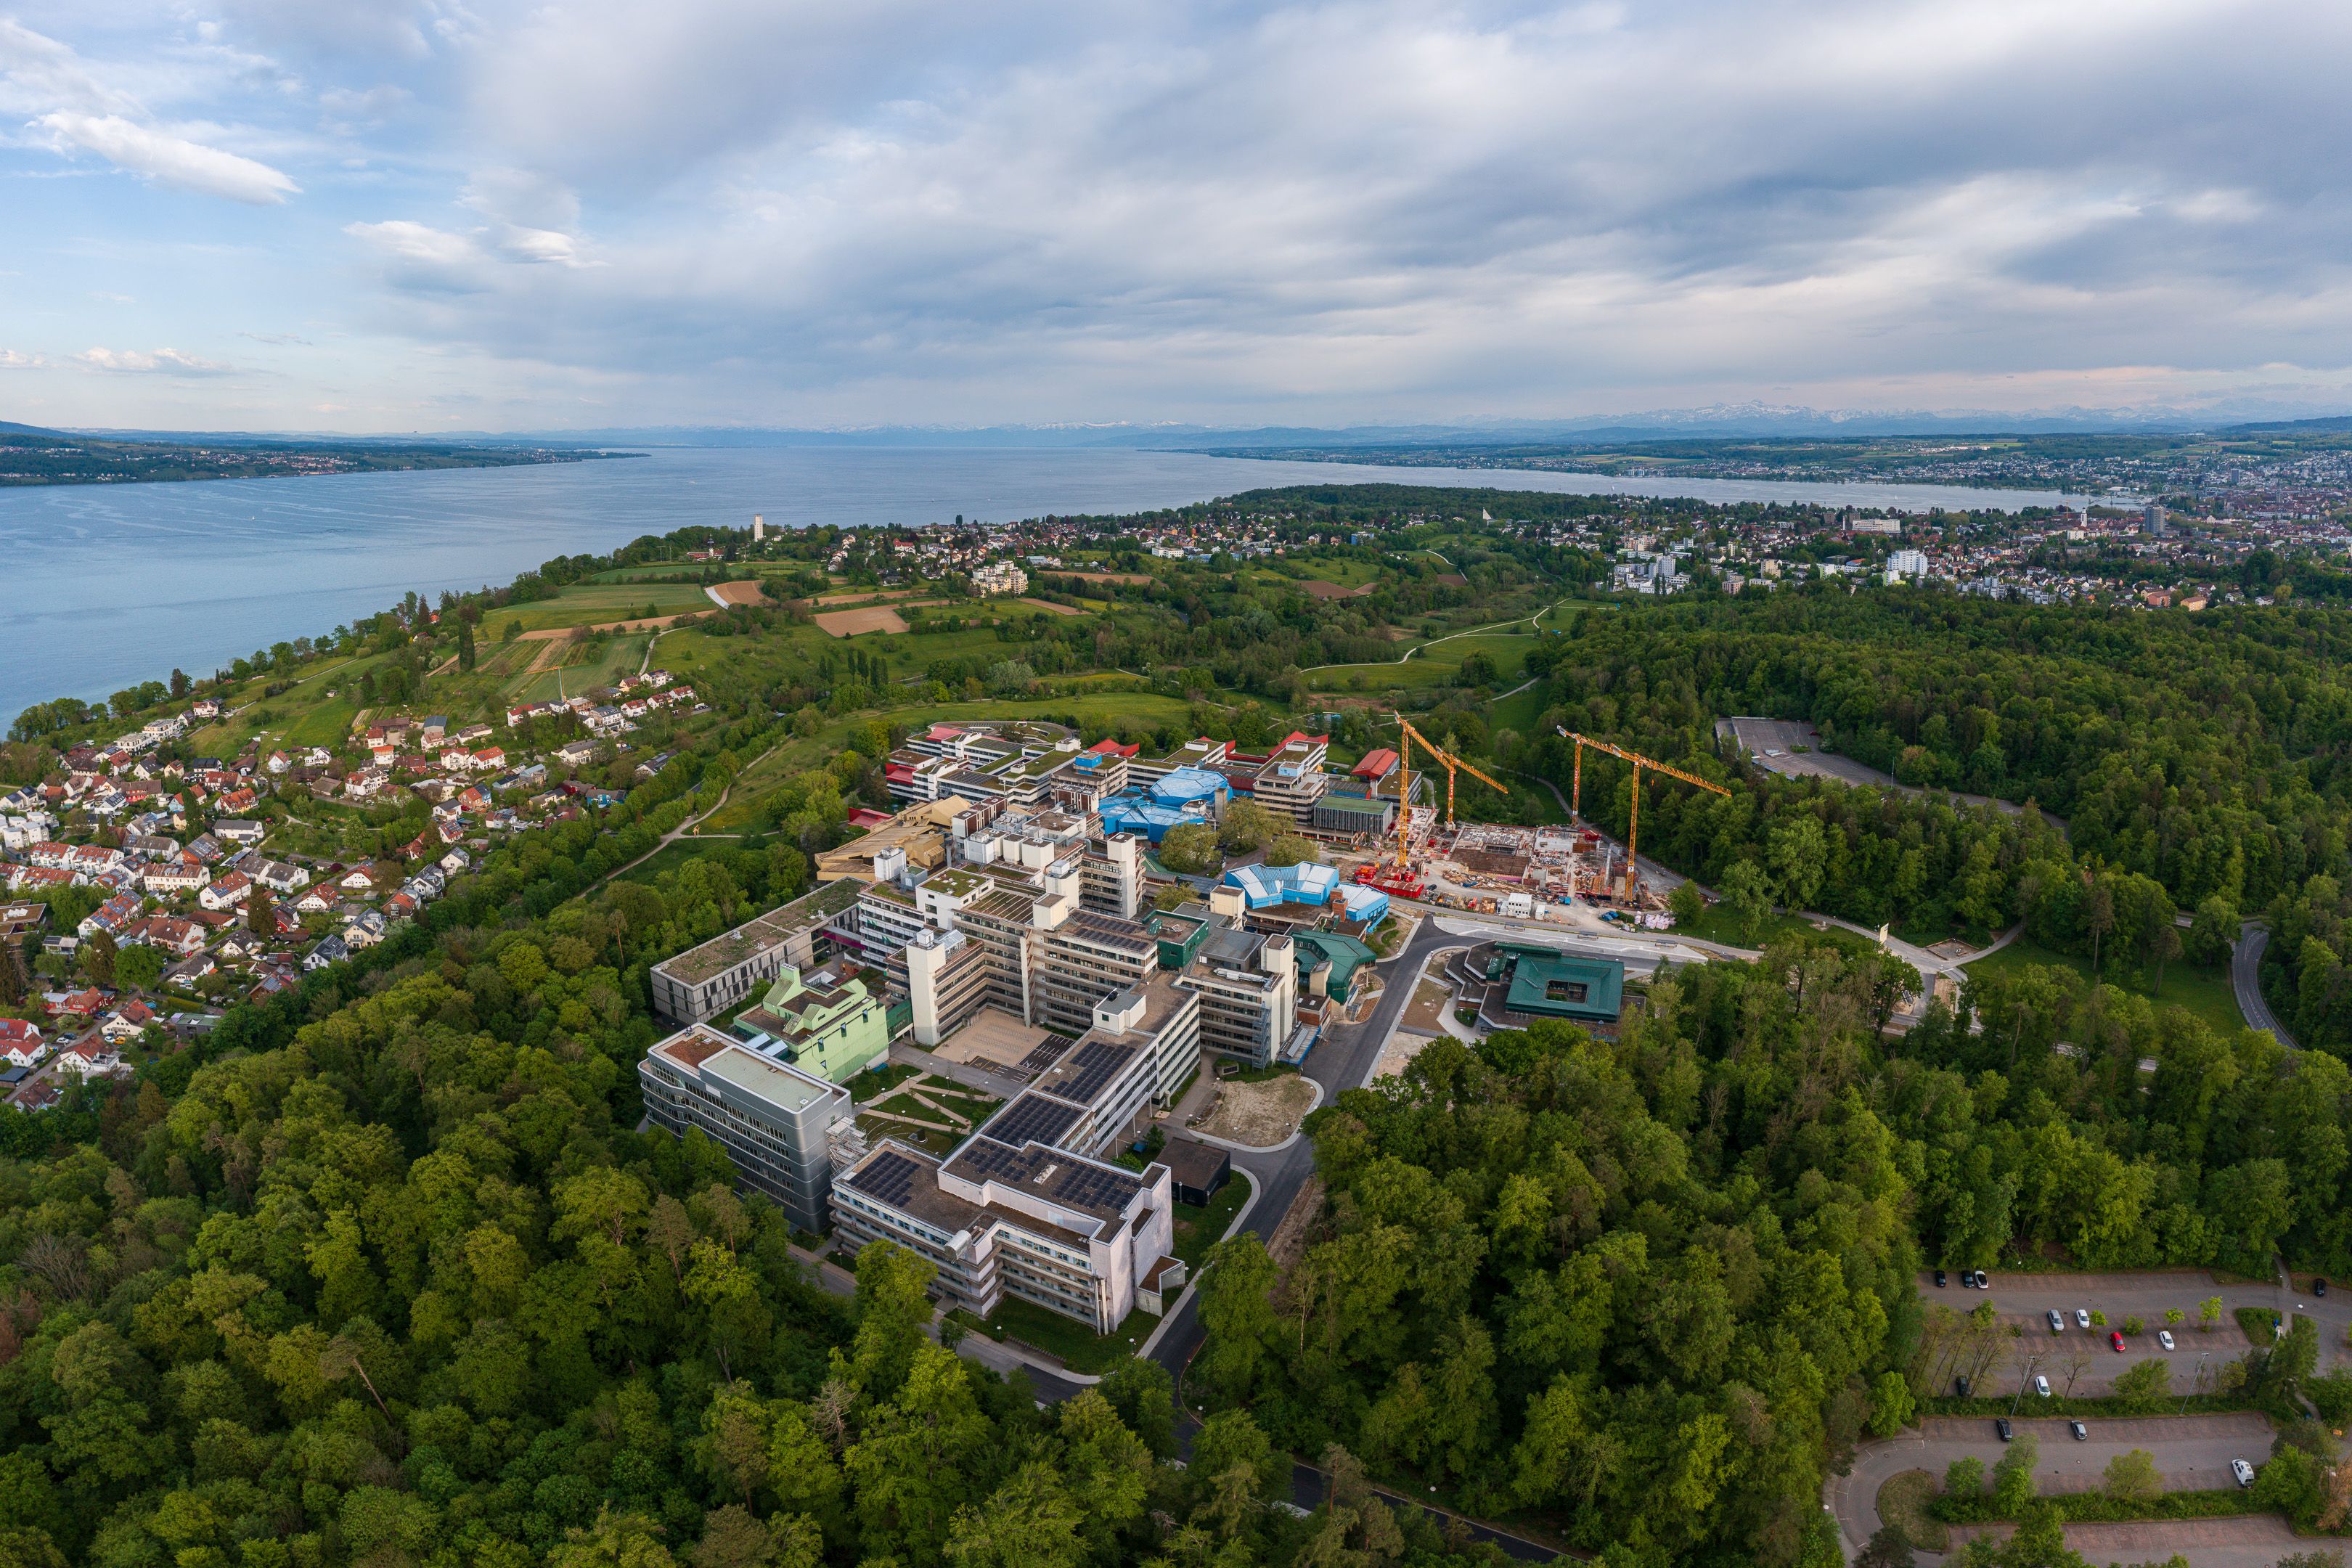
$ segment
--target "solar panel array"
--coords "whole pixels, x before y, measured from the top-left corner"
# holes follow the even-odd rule
[[[877,1155],[849,1179],[853,1186],[882,1202],[895,1205],[904,1205],[912,1195],[919,1167],[913,1160],[894,1151],[885,1150]]]
[[[960,1174],[985,1179],[1018,1182],[1027,1175],[1031,1162],[1019,1149],[996,1142],[990,1136],[980,1136],[968,1141],[951,1161],[950,1168]]]
[[[1123,1172],[1075,1162],[1065,1165],[1050,1186],[1055,1199],[1078,1208],[1114,1213],[1125,1206],[1141,1184],[1135,1177]]]
[[[1031,1141],[1052,1144],[1080,1118],[1076,1110],[1034,1094],[1024,1093],[1006,1105],[982,1129],[985,1136],[1016,1148]]]
[[[1087,1104],[1101,1093],[1136,1055],[1135,1047],[1098,1039],[1085,1040],[1055,1070],[1050,1080],[1039,1087],[1061,1098]]]
[[[1049,1035],[1024,1058],[1017,1070],[1033,1078],[1053,1068],[1070,1046],[1070,1040],[1065,1037]]]

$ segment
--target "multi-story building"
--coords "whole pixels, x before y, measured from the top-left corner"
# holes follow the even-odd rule
[[[764,1054],[782,1059],[829,1082],[842,1083],[877,1062],[887,1052],[891,1033],[887,999],[873,993],[845,960],[837,958],[809,973],[787,963],[759,1004],[737,1016],[735,1031]]]
[[[1303,826],[1312,821],[1314,807],[1327,783],[1324,768],[1328,754],[1328,736],[1310,736],[1296,731],[1258,763],[1251,792],[1257,802],[1271,811],[1286,814]]]
[[[815,1232],[830,1222],[828,1202],[836,1164],[845,1168],[866,1153],[848,1091],[797,1067],[768,1056],[698,1023],[651,1047],[639,1068],[644,1101],[651,1122],[681,1138],[688,1127],[698,1127],[725,1149],[742,1184],[776,1201],[795,1225]]]
[[[649,974],[655,1011],[679,1023],[698,1023],[717,1016],[778,977],[787,965],[813,970],[830,953],[833,945],[827,927],[851,913],[866,884],[860,879],[846,877],[654,966]]]
[[[1197,1068],[1199,999],[1162,974],[1097,1004],[1088,1030],[1028,1089],[1011,1100],[944,1161],[889,1140],[867,1154],[834,1186],[833,1213],[837,1234],[851,1245],[884,1238],[918,1251],[936,1265],[935,1287],[949,1303],[986,1317],[1009,1294],[1076,1319],[1101,1333],[1115,1329],[1140,1301],[1181,1283],[1181,1266],[1172,1259],[1172,1185],[1167,1166],[1155,1163],[1139,1174],[1097,1158],[1142,1122],[1150,1107]]]
[[[1202,933],[1176,982],[1200,994],[1202,1047],[1260,1067],[1271,1065],[1286,1048],[1297,1026],[1297,978],[1292,938],[1251,931],[1234,924],[1215,922]]]

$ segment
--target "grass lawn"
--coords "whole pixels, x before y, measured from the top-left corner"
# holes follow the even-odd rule
[[[924,1069],[908,1064],[887,1063],[856,1076],[845,1084],[855,1099],[862,1101],[880,1096],[909,1079],[919,1076]]]
[[[1866,939],[1838,927],[1818,930],[1810,922],[1785,914],[1768,917],[1752,934],[1741,931],[1721,904],[1710,905],[1698,921],[1688,925],[1677,925],[1676,932],[1733,946],[1760,948],[1778,937],[1798,936],[1854,951],[1867,951],[1874,945]]]
[[[889,1137],[939,1158],[946,1157],[963,1141],[965,1134],[960,1132],[941,1132],[931,1128],[917,1126],[894,1118],[869,1112],[857,1117],[857,1125],[872,1143]],[[926,1110],[922,1113],[927,1121],[938,1121]]]
[[[286,747],[338,746],[347,739],[358,710],[355,702],[349,698],[340,697],[320,703],[286,727],[282,739]]]
[[[1014,1340],[1062,1361],[1072,1371],[1098,1374],[1122,1358],[1135,1354],[1139,1346],[1158,1326],[1161,1320],[1139,1310],[1130,1313],[1126,1321],[1109,1335],[1097,1335],[1081,1322],[1023,1299],[1006,1295],[992,1316],[981,1321],[961,1311],[952,1314],[958,1321],[996,1341]]]
[[[1549,703],[1549,696],[1542,684],[1490,702],[1488,717],[1491,733],[1502,730],[1511,730],[1526,740],[1537,738],[1543,712]]]
[[[1173,1210],[1175,1256],[1187,1264],[1196,1277],[1210,1249],[1219,1242],[1249,1196],[1250,1187],[1237,1172],[1214,1194],[1206,1208],[1178,1203]]]
[[[702,841],[690,837],[664,845],[638,865],[616,875],[618,879],[652,885],[663,872],[672,870],[715,849],[733,849],[740,846],[733,837]]]
[[[612,686],[625,676],[635,674],[644,662],[646,639],[644,636],[618,636],[601,643],[562,647],[558,667],[527,677],[519,674],[507,681],[508,696],[516,701],[539,702],[580,693],[594,688]]]
[[[557,598],[493,611],[485,616],[477,635],[485,641],[497,641],[509,623],[520,624],[524,630],[560,628],[641,618],[650,605],[656,616],[692,613],[713,607],[698,585],[654,583],[609,583],[575,585],[562,590]]]
[[[1930,1501],[1942,1492],[1941,1479],[1927,1469],[1914,1469],[1896,1474],[1881,1486],[1875,1504],[1882,1521],[1901,1525],[1915,1547],[1940,1553],[1949,1545],[1947,1525],[1929,1511]]]
[[[2246,1026],[2225,967],[2205,969],[2178,961],[2167,967],[2160,993],[2150,993],[2147,977],[2110,968],[2102,979],[2130,994],[2146,997],[2158,1006],[2178,1005],[2207,1022],[2214,1029],[2232,1033]],[[2088,982],[2092,973],[2087,960],[2056,952],[2021,937],[2002,950],[1966,966],[1972,974],[2009,975],[2032,965],[2067,969]]]

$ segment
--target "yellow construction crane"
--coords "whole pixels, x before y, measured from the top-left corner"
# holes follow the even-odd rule
[[[1405,751],[1409,752],[1411,742],[1416,742],[1447,771],[1448,782],[1445,821],[1449,828],[1454,822],[1455,777],[1457,771],[1465,773],[1507,796],[1508,789],[1468,763],[1432,742],[1400,716],[1398,722],[1406,742]]]
[[[1557,727],[1561,737],[1574,742],[1571,805],[1572,820],[1580,822],[1580,773],[1582,750],[1589,747],[1631,763],[1634,769],[1627,843],[1627,863],[1622,896],[1630,896],[1634,882],[1637,854],[1639,805],[1641,798],[1641,770],[1644,767],[1729,798],[1732,793],[1725,786],[1613,744]]]

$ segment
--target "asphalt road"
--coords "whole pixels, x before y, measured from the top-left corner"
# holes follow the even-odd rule
[[[2261,957],[2266,946],[2269,933],[2265,926],[2249,921],[2242,926],[2241,937],[2231,952],[2231,975],[2237,1005],[2251,1028],[2269,1030],[2282,1045],[2290,1049],[2299,1048],[2297,1042],[2277,1019],[2263,996],[2259,977]]]
[[[2271,1426],[2261,1415],[2247,1412],[2172,1417],[2102,1418],[2086,1421],[2089,1440],[2074,1440],[2063,1418],[2019,1419],[2015,1429],[2039,1441],[2038,1484],[2042,1492],[2095,1489],[2110,1459],[2136,1448],[2149,1452],[2168,1490],[2206,1489],[2234,1485],[2229,1464],[2236,1458],[2259,1465],[2270,1456]],[[1928,1417],[1917,1429],[1861,1448],[1847,1476],[1832,1478],[1827,1493],[1850,1555],[1857,1553],[1880,1525],[1876,1497],[1885,1482],[1906,1471],[1923,1468],[1940,1478],[1950,1463],[1966,1456],[1979,1458],[1989,1471],[2004,1452],[1990,1417]],[[2195,1548],[2183,1547],[2194,1568],[2221,1568],[2220,1561]],[[2261,1560],[2263,1568],[2276,1561],[2276,1552]],[[2175,1549],[2159,1544],[2158,1557]]]

